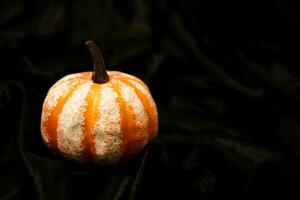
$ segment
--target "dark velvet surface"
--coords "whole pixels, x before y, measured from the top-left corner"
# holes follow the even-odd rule
[[[12,0],[0,2],[0,119],[1,123],[0,158],[0,200],[15,199],[158,199],[300,199],[300,120],[299,39],[300,17],[295,4],[290,1],[276,1],[264,4],[260,1],[243,1],[239,3],[189,0],[182,1],[160,0],[147,1],[141,0],[63,1]],[[157,103],[160,121],[158,139],[143,150],[139,156],[130,162],[115,166],[91,166],[76,164],[50,152],[42,142],[40,134],[40,118],[42,103],[50,86],[64,75],[92,69],[91,58],[83,42],[93,39],[102,50],[109,70],[118,70],[138,76],[148,84]]]

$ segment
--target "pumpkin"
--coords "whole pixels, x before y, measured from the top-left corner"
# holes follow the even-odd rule
[[[87,41],[86,44],[92,56],[94,63],[94,71],[71,74],[64,77],[57,81],[49,90],[43,104],[41,119],[41,133],[44,143],[55,152],[73,160],[84,162],[93,162],[101,164],[113,164],[123,160],[127,160],[132,158],[140,152],[147,143],[155,139],[158,129],[158,118],[156,105],[147,86],[141,80],[134,76],[117,71],[106,71],[103,59],[100,51],[93,41]]]

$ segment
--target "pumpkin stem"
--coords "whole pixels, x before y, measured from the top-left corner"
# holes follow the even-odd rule
[[[108,82],[109,78],[108,74],[107,74],[103,58],[101,52],[97,46],[93,41],[89,40],[90,41],[86,41],[85,43],[89,50],[92,56],[94,64],[94,70],[92,75],[92,79],[94,83],[102,84]]]

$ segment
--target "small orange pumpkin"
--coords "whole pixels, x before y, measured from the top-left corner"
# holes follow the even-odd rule
[[[94,62],[94,72],[85,72],[67,75],[54,84],[48,92],[43,104],[41,120],[41,131],[43,140],[47,146],[55,152],[59,153],[68,158],[82,162],[95,162],[101,164],[110,164],[117,163],[121,160],[127,160],[134,157],[137,153],[141,151],[145,145],[156,137],[158,129],[158,119],[156,106],[148,88],[141,80],[134,76],[116,71],[106,71],[101,53],[93,41],[87,41],[86,44],[92,55]]]

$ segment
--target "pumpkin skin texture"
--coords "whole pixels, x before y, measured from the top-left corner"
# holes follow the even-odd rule
[[[100,164],[114,164],[120,161],[131,159],[141,151],[146,144],[156,138],[158,129],[158,118],[156,105],[147,86],[138,78],[128,74],[116,71],[107,71],[108,78],[107,82],[100,84],[94,82],[91,78],[94,72],[85,72],[67,75],[55,83],[50,89],[43,103],[41,119],[41,132],[43,140],[47,146],[55,152],[61,154],[66,157],[81,162],[92,162]]]

